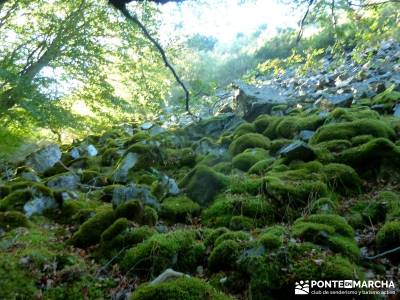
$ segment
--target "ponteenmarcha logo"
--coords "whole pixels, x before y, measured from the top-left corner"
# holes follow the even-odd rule
[[[304,295],[309,294],[309,281],[307,280],[303,281],[300,281],[295,283],[295,294],[298,295]]]

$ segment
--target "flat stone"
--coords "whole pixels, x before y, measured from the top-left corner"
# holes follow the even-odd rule
[[[61,174],[53,176],[47,183],[47,187],[54,189],[64,189],[66,190],[71,189],[75,189],[77,188],[79,183],[80,183],[80,179],[77,175],[70,173],[66,173],[68,174]]]
[[[61,158],[62,154],[60,149],[58,145],[54,144],[47,146],[32,154],[28,157],[26,161],[26,165],[30,167],[39,173],[43,173],[55,165]]]
[[[131,184],[129,185],[115,188],[113,192],[112,201],[113,207],[117,207],[123,203],[127,202],[127,201],[135,199],[139,200],[145,204],[158,208],[160,207],[160,204],[156,198],[152,194],[150,190],[147,186],[141,185]]]
[[[315,131],[307,130],[301,130],[299,134],[299,138],[304,141],[308,141],[315,133]]]
[[[313,150],[307,144],[302,141],[296,141],[286,146],[278,152],[280,155],[284,157],[290,161],[295,160],[310,161],[314,159],[315,158],[315,154]]]

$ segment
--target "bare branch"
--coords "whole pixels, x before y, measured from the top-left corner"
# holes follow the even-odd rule
[[[124,5],[124,8],[117,7],[127,19],[131,21],[137,25],[145,36],[157,49],[160,54],[165,65],[172,73],[175,79],[185,92],[185,96],[186,110],[190,115],[191,113],[189,107],[189,99],[190,95],[188,89],[180,78],[177,74],[174,68],[168,60],[165,52],[161,46],[151,35],[147,29],[139,20],[136,16],[131,14]],[[166,1],[155,1],[154,2],[163,3]],[[175,1],[178,2],[180,1]]]
[[[310,9],[314,1],[315,0],[309,0],[308,4],[307,9],[300,23],[300,28],[296,39],[296,43],[297,45],[300,41],[302,37],[304,29],[305,22],[310,11]]]

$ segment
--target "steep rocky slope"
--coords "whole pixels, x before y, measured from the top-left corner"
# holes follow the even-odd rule
[[[71,145],[50,145],[31,155],[19,166],[3,166],[0,188],[0,270],[0,299],[45,299],[216,299],[288,299],[293,296],[295,281],[311,279],[377,279],[399,281],[398,262],[400,251],[383,255],[379,254],[400,246],[400,120],[392,110],[400,100],[397,85],[339,107],[335,105],[305,105],[306,99],[299,98],[295,101],[269,103],[271,110],[253,110],[250,118],[243,118],[234,113],[223,113],[185,127],[168,128],[150,123],[119,126],[102,135],[92,135]],[[243,97],[242,104],[255,98]],[[382,104],[385,109],[375,109]]]

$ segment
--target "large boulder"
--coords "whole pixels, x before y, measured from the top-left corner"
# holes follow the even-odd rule
[[[58,145],[54,144],[45,147],[30,155],[26,160],[26,164],[37,172],[39,173],[43,173],[55,165],[56,163],[60,161],[62,154]]]
[[[128,201],[135,199],[139,200],[144,204],[159,208],[160,204],[156,198],[152,194],[148,187],[143,185],[129,184],[131,185],[117,187],[113,190],[112,201],[113,206],[116,207]]]
[[[236,113],[241,116],[248,121],[253,121],[258,116],[262,114],[270,114],[273,107],[287,102],[284,90],[275,86],[266,85],[261,87],[258,87],[246,84],[240,81],[237,81],[232,84],[235,92],[234,103],[234,108]]]

